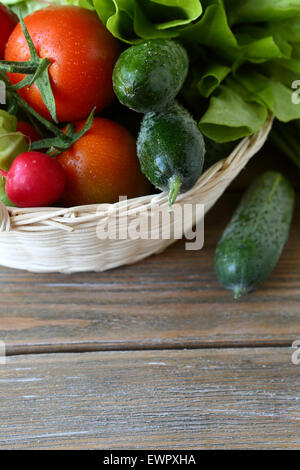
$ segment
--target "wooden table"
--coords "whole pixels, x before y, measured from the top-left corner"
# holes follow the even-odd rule
[[[176,243],[163,254],[152,257],[136,265],[107,272],[69,275],[51,274],[40,275],[0,268],[1,301],[0,308],[0,339],[7,343],[7,365],[0,365],[0,449],[293,449],[300,449],[300,366],[292,363],[292,343],[300,338],[300,201],[299,197],[290,240],[276,269],[263,288],[240,301],[233,301],[232,296],[217,282],[213,264],[215,245],[239,198],[239,194],[232,192],[226,194],[206,218],[205,248],[198,252],[185,252],[183,241]]]

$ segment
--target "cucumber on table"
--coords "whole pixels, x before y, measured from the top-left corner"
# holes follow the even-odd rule
[[[169,192],[169,206],[171,207],[175,201],[179,193],[185,192],[193,187],[202,173],[205,153],[205,147],[204,140],[197,124],[188,112],[178,103],[174,102],[166,108],[163,112],[157,113],[148,113],[144,116],[137,142],[137,152],[140,162],[142,171],[152,184],[160,190]]]
[[[260,286],[272,272],[280,256],[288,237],[294,206],[294,191],[289,181],[281,173],[269,171],[257,178],[246,192],[217,246],[215,258],[215,268],[219,279],[225,288],[233,291],[235,298],[254,290]]]
[[[189,62],[187,54],[184,48],[178,43],[172,40],[160,39],[146,41],[128,48],[120,56],[114,68],[113,77],[114,90],[119,100],[126,106],[138,112],[146,113],[152,111],[158,111],[173,101],[181,89],[185,80],[187,75]]]

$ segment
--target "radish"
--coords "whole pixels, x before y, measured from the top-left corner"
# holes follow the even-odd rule
[[[16,157],[7,173],[0,169],[0,174],[6,178],[6,193],[10,200],[16,205],[20,207],[30,207],[49,206],[58,200],[61,196],[64,190],[66,182],[64,171],[57,161],[45,154],[38,152],[26,152]]]

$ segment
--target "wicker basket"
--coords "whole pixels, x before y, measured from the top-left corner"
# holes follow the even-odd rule
[[[103,271],[119,266],[133,263],[146,257],[162,251],[173,242],[175,238],[167,239],[99,239],[97,232],[98,223],[107,224],[112,216],[121,226],[126,217],[128,225],[134,220],[142,209],[153,215],[155,210],[168,211],[166,193],[160,193],[117,203],[110,206],[104,205],[91,205],[68,208],[43,208],[25,209],[6,207],[0,202],[0,264],[9,267],[23,269],[34,272],[60,272],[67,273],[89,271]],[[249,160],[264,144],[272,125],[272,118],[270,117],[260,132],[249,138],[244,139],[234,150],[229,157],[217,163],[202,175],[193,189],[178,198],[177,203],[204,204],[205,213],[211,208],[231,182],[245,166]],[[161,220],[156,229],[162,229]],[[170,223],[176,225],[176,218]],[[194,219],[191,225],[198,221]]]

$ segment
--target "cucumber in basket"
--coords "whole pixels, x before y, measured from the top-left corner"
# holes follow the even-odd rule
[[[113,78],[114,90],[119,100],[128,107],[138,112],[146,113],[152,111],[158,111],[168,104],[173,101],[181,89],[187,75],[189,62],[187,54],[184,48],[178,43],[172,40],[160,39],[149,40],[129,48],[122,53],[117,62],[114,69]]]
[[[218,278],[225,288],[233,291],[235,298],[254,290],[262,284],[273,270],[280,256],[288,237],[294,206],[294,191],[289,181],[280,173],[269,171],[257,178],[246,192],[217,246],[215,258],[215,267]]]
[[[173,205],[179,193],[185,192],[193,187],[202,173],[205,153],[205,143],[197,124],[188,112],[178,103],[174,102],[162,112],[158,113],[148,113],[144,116],[137,142],[137,152],[140,162],[142,171],[153,185],[163,191],[169,192],[169,208]]]

